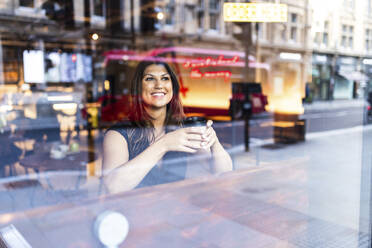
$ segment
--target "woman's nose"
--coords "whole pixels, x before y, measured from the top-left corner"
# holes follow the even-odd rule
[[[162,80],[155,80],[155,86],[154,84],[155,88],[162,88],[163,86],[162,82],[160,81]]]

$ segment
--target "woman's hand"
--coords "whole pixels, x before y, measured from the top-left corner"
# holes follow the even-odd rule
[[[232,161],[229,155],[225,150],[219,141],[215,131],[212,126],[213,122],[214,121],[208,120],[206,130],[206,143],[203,147],[207,150],[211,149],[210,150],[213,160],[213,162],[211,166],[211,171],[215,173],[221,173],[229,171],[231,171],[233,167],[232,166]]]
[[[163,145],[166,151],[177,151],[181,152],[194,153],[199,150],[204,148],[204,146],[208,144],[207,140],[207,136],[206,127],[188,127],[186,128],[182,128],[172,132],[165,134],[158,142]]]
[[[202,137],[204,138],[202,144],[202,148],[207,149],[211,148],[212,147],[217,143],[215,142],[219,142],[215,131],[212,126],[213,122],[212,120],[208,120],[206,126],[206,130],[203,136]]]

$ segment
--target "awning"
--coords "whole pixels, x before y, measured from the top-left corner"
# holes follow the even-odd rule
[[[347,80],[354,81],[365,82],[369,80],[369,77],[365,74],[358,71],[346,72],[342,71],[338,73],[341,76],[347,79]]]

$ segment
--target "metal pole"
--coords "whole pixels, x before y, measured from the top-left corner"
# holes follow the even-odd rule
[[[253,43],[252,42],[252,27],[251,23],[245,23],[243,26],[243,39],[245,50],[245,59],[244,78],[247,84],[255,81],[255,72],[254,68],[249,67],[249,55],[251,55],[251,51]],[[244,116],[244,135],[245,151],[247,152],[249,151],[250,129],[250,118],[249,114],[245,113]],[[243,108],[246,113],[248,105],[249,104],[250,106],[250,102],[246,102],[250,100],[250,96],[245,96],[249,98],[245,100]]]
[[[4,76],[3,63],[3,59],[2,44],[2,38],[0,34],[0,84],[4,84]]]
[[[250,125],[249,123],[250,119],[248,115],[246,113],[245,115],[244,122],[245,126],[244,130],[245,146],[245,151],[248,152],[249,152],[250,148],[249,149],[250,139]]]
[[[131,34],[131,40],[133,48],[135,49],[136,37],[134,23],[134,1],[132,0],[130,0],[130,20],[131,24],[130,22]]]
[[[249,58],[250,46],[249,42],[250,32],[250,23],[245,23],[243,27],[243,39],[245,51],[245,58],[244,77],[245,81],[249,82]],[[244,39],[246,38],[247,40]]]
[[[249,56],[252,55],[252,48],[253,44],[252,39],[252,28],[251,23],[244,23],[243,26],[243,39],[245,54],[245,64],[244,71],[243,75],[246,82],[254,82],[255,80],[255,69],[249,66]]]

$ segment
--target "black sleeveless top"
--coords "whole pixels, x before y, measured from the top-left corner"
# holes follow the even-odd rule
[[[185,179],[186,169],[187,164],[186,161],[187,157],[187,153],[181,152],[167,152],[163,157],[160,164],[156,164],[143,179],[140,183],[136,188],[144,187],[173,182]],[[133,159],[135,157],[142,152],[149,146],[148,142],[141,144],[137,151],[133,150],[134,145],[129,137],[128,133],[133,134],[134,129],[139,129],[131,125],[122,125],[109,128],[107,131],[113,130],[118,132],[124,137],[128,144],[129,160]],[[166,129],[166,133],[171,130]]]

